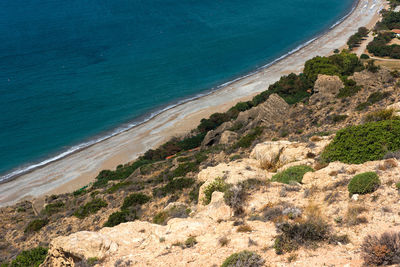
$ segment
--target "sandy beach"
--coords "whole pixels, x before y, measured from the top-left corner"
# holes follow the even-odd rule
[[[213,113],[225,111],[238,101],[251,99],[255,94],[268,89],[268,86],[278,80],[281,76],[292,72],[297,73],[301,72],[305,61],[319,55],[323,56],[331,54],[334,49],[344,47],[350,35],[356,32],[359,27],[364,26],[371,28],[380,19],[379,12],[387,3],[383,0],[360,0],[353,13],[341,23],[311,43],[269,67],[233,83],[211,94],[175,107],[162,113],[145,123],[78,152],[21,176],[9,182],[0,185],[0,206],[10,205],[22,200],[39,199],[46,195],[71,192],[88,184],[94,180],[99,171],[106,169],[113,169],[120,164],[130,162],[147,150],[158,146],[172,137],[181,135],[196,127],[202,118],[207,117]]]

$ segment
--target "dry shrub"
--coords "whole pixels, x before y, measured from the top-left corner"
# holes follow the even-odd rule
[[[326,201],[328,204],[329,205],[335,202],[336,202],[340,195],[339,192],[335,191],[335,192],[330,191],[332,192],[330,192],[325,196],[324,201]]]
[[[320,190],[319,189],[316,185],[312,185],[310,188],[306,188],[304,191],[303,197],[306,198],[312,197],[316,193]]]
[[[318,170],[320,170],[328,166],[328,163],[323,163],[318,161],[314,164],[313,169],[317,171]]]
[[[220,240],[218,240],[220,245],[222,246],[226,246],[229,242],[230,240],[225,236],[222,237],[218,239]]]
[[[252,229],[249,225],[245,224],[242,224],[244,225],[240,225],[237,229],[237,232],[251,232],[252,230]]]
[[[329,174],[329,176],[337,176],[338,175],[338,171],[331,171]]]
[[[378,167],[379,170],[384,171],[397,167],[398,167],[397,161],[393,159],[389,159],[385,160],[382,164],[381,163]]]
[[[306,156],[308,158],[312,159],[316,157],[316,154],[312,153],[313,152],[308,152]]]
[[[310,141],[315,142],[321,141],[323,139],[319,136],[312,136],[310,139]]]
[[[360,205],[350,205],[347,210],[346,217],[346,221],[349,226],[352,226],[364,223],[367,223],[368,221],[365,216],[359,216],[364,212],[368,210],[364,207]]]
[[[365,238],[363,243],[361,247],[362,254],[364,261],[365,265],[371,266],[381,265],[385,265],[400,264],[400,233],[390,233],[386,232],[379,237],[369,235]]]

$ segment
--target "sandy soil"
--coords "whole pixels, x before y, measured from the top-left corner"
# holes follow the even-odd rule
[[[9,205],[25,199],[41,198],[46,195],[70,192],[86,185],[92,181],[100,170],[114,168],[119,164],[131,161],[148,149],[154,148],[174,136],[181,135],[197,126],[201,118],[207,117],[212,113],[225,111],[239,100],[247,100],[257,93],[266,90],[270,84],[276,81],[283,75],[293,72],[300,73],[305,61],[317,55],[329,55],[334,49],[343,47],[346,43],[348,38],[362,26],[372,27],[379,18],[378,13],[387,2],[383,0],[360,0],[356,9],[345,21],[302,49],[271,66],[261,71],[227,86],[212,94],[176,107],[161,114],[148,122],[74,154],[17,178],[9,182],[0,185],[0,206]]]

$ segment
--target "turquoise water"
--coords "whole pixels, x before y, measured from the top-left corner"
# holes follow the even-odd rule
[[[141,121],[162,108],[205,92],[223,83],[246,74],[272,61],[326,30],[351,10],[354,0],[282,0],[276,1],[260,0],[238,1],[205,0],[199,1],[185,0],[4,0],[0,4],[0,173],[4,174],[41,162],[62,152],[73,150],[75,146],[96,140],[105,135]]]

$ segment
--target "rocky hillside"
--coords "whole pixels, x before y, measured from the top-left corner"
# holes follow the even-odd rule
[[[315,266],[348,264],[359,266],[364,262],[383,263],[370,261],[362,255],[369,247],[361,247],[365,236],[397,229],[398,212],[393,204],[398,201],[397,181],[399,142],[396,113],[400,108],[399,74],[383,69],[363,70],[363,62],[351,55],[343,53],[327,58],[316,58],[305,64],[305,74],[286,76],[249,102],[240,103],[225,113],[215,114],[204,120],[188,137],[174,139],[155,150],[149,151],[138,160],[100,173],[93,184],[69,194],[48,196],[44,203],[34,201],[0,209],[0,262],[11,262],[11,266],[30,266],[32,261],[48,266],[138,266],[181,265],[219,266],[233,253],[249,250],[230,258],[275,266],[294,265],[309,266],[311,261]],[[374,244],[379,255],[390,254],[393,246]],[[358,191],[359,179],[372,181],[372,189]],[[357,178],[350,187],[350,178],[366,172],[374,172],[366,178]],[[385,258],[384,263],[391,262]]]
[[[170,203],[164,210],[192,208],[188,218],[178,218],[170,219],[165,226],[142,221],[124,223],[112,228],[104,228],[97,232],[79,232],[66,237],[59,237],[51,242],[49,254],[43,266],[72,266],[90,258],[96,266],[158,266],[161,261],[163,266],[220,266],[228,256],[234,253],[247,250],[257,253],[270,266],[361,266],[363,262],[360,247],[365,236],[372,234],[379,234],[386,230],[396,231],[400,230],[400,218],[399,193],[395,183],[399,181],[398,159],[392,159],[368,162],[357,165],[334,162],[322,168],[311,154],[318,155],[331,140],[332,136],[322,138],[314,136],[308,143],[281,141],[259,143],[253,150],[249,158],[241,159],[204,169],[197,176],[203,182],[199,198],[203,200],[199,205],[193,206],[178,202]],[[373,193],[349,195],[348,183],[355,175],[366,172],[373,172],[378,174],[381,185]],[[309,241],[306,235],[298,233],[300,240],[290,248],[277,243],[277,238],[285,232],[283,225],[304,225],[308,219],[318,226]],[[293,170],[293,166],[309,166],[318,170],[306,172],[299,184],[293,180],[287,184],[278,181],[274,182],[274,172],[267,171],[264,166],[275,166],[279,164],[278,173]],[[224,194],[221,186],[212,193],[210,203],[206,204],[208,189],[219,179],[230,187]]]

